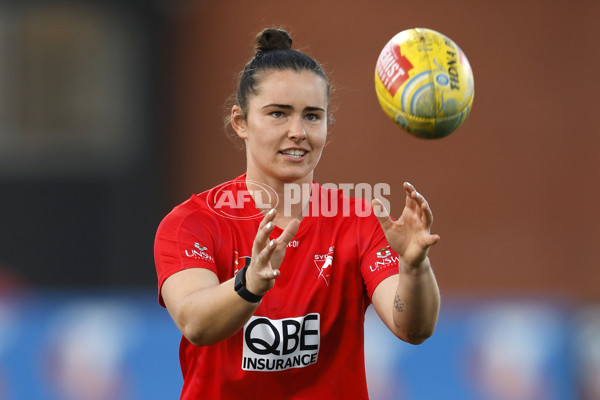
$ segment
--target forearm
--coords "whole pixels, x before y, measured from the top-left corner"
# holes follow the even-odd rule
[[[397,330],[396,334],[408,343],[419,344],[432,335],[436,326],[440,307],[440,295],[437,283],[428,259],[426,258],[422,264],[417,268],[400,265],[399,277],[393,304],[393,323]]]
[[[234,280],[231,279],[223,283],[198,289],[188,294],[181,304],[174,319],[185,337],[195,345],[212,345],[230,337],[239,331],[250,318],[259,306],[260,302],[254,303],[249,302],[240,297],[234,290]]]
[[[201,268],[186,268],[168,277],[162,284],[161,295],[170,314],[183,335],[194,345],[211,345],[231,337],[244,326],[259,306],[260,302],[251,302],[245,298],[254,299],[246,293],[243,299],[235,290],[235,278],[220,283],[216,273],[209,269]],[[256,296],[262,296],[273,287],[275,280],[279,275],[279,267],[283,259],[288,244],[299,229],[299,220],[295,219],[291,220],[277,239],[268,239],[275,225],[274,220],[276,213],[273,208],[261,221],[253,245],[252,256],[250,264],[237,273],[236,277],[241,277],[241,283],[247,291]]]

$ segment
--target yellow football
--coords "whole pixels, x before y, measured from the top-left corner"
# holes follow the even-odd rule
[[[438,139],[450,134],[463,124],[470,112],[474,97],[474,79],[471,67],[465,55],[455,42],[441,33],[426,28],[415,28],[402,31],[396,35],[385,45],[378,58],[375,70],[375,84],[376,94],[383,111],[400,127],[414,136],[427,139]]]

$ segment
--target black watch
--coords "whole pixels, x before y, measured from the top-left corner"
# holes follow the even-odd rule
[[[235,278],[234,289],[238,295],[249,302],[253,303],[257,303],[261,300],[263,296],[256,295],[247,290],[246,285],[246,271],[249,265],[246,265],[236,274]]]

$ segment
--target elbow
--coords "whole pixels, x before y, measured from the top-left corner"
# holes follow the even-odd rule
[[[188,325],[184,326],[180,329],[186,340],[195,346],[208,346],[216,344],[234,335],[240,329],[223,330],[211,329],[212,324],[203,324],[202,326],[196,325]]]
[[[195,346],[203,346],[213,344],[209,342],[210,339],[207,331],[204,325],[198,319],[186,318],[185,314],[180,314],[176,320],[179,329],[185,339],[189,342]]]
[[[414,331],[404,331],[396,333],[396,336],[403,341],[410,344],[415,345],[420,345],[433,335],[435,329],[426,329],[428,330]]]
[[[410,334],[412,335],[407,335],[401,338],[404,341],[412,345],[419,345],[426,341],[430,336],[431,338],[431,334]]]
[[[205,346],[214,344],[218,342],[214,333],[214,329],[209,329],[211,323],[207,321],[200,315],[194,315],[193,317],[181,311],[174,319],[182,335],[187,341],[195,346]]]
[[[204,336],[200,330],[187,325],[180,328],[181,331],[186,340],[195,346],[201,346],[205,345],[205,340]]]
[[[220,341],[208,332],[205,330],[195,327],[186,326],[181,329],[182,333],[186,340],[195,346],[207,346],[215,344]]]
[[[435,318],[431,318],[415,320],[394,321],[393,332],[398,338],[407,343],[414,345],[418,345],[423,343],[433,335],[437,324],[437,314]]]

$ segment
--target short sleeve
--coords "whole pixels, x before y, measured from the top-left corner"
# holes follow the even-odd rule
[[[202,213],[186,213],[184,208],[176,208],[164,218],[157,230],[154,248],[154,257],[158,280],[159,302],[164,307],[161,291],[162,285],[167,278],[175,273],[188,268],[205,268],[217,273],[217,268],[215,260],[215,251],[214,227],[210,218],[203,217]]]
[[[357,230],[357,236],[359,252],[361,273],[365,284],[368,296],[370,299],[378,284],[388,277],[399,273],[398,268],[398,264],[399,258],[397,253],[389,246],[379,222],[372,212],[368,216],[358,217]]]

